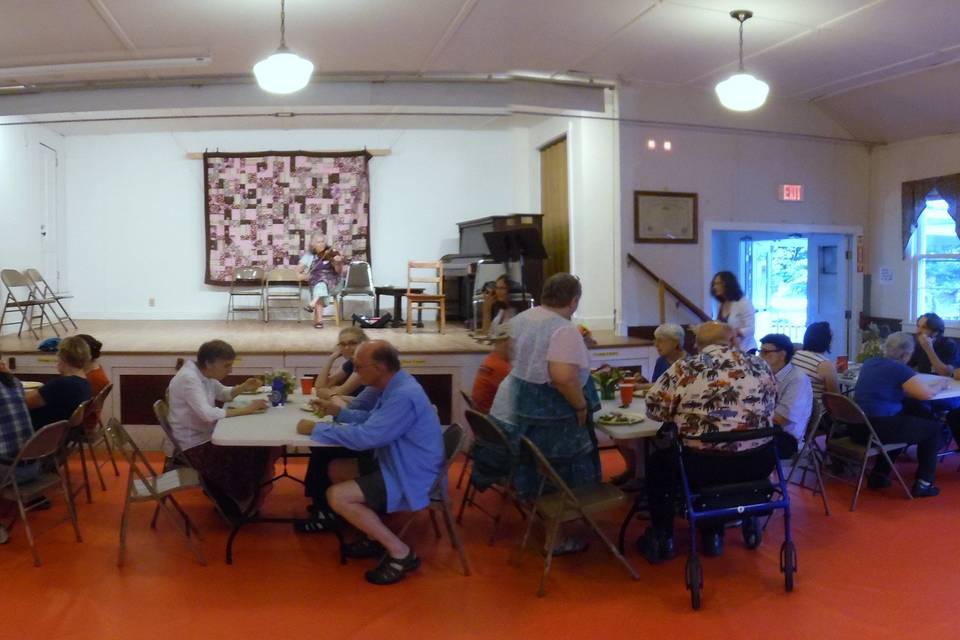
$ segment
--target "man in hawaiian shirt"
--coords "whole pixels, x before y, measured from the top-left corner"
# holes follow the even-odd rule
[[[769,475],[775,464],[771,438],[719,444],[703,443],[693,438],[705,433],[766,428],[772,426],[778,384],[770,369],[761,358],[741,352],[734,347],[734,332],[730,326],[716,321],[702,324],[697,335],[698,354],[676,361],[652,386],[646,395],[647,414],[653,420],[676,423],[683,445],[684,464],[691,487],[737,483],[761,479]],[[637,542],[640,549],[651,563],[661,562],[674,555],[673,538],[674,505],[678,482],[678,466],[673,446],[652,452],[648,465],[647,487],[652,525]],[[705,555],[718,555],[722,549],[723,528],[722,523],[703,529]]]

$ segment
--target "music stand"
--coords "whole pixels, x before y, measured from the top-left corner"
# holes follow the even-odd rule
[[[484,232],[483,235],[491,256],[496,260],[506,263],[509,271],[509,263],[519,260],[520,266],[521,286],[524,304],[527,300],[524,265],[526,259],[534,259],[543,260],[548,257],[541,240],[539,231],[534,227],[520,227],[509,230]]]

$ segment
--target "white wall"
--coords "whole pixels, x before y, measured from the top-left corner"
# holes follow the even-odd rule
[[[729,222],[859,226],[866,225],[870,157],[863,146],[841,142],[714,129],[696,126],[736,126],[822,136],[842,133],[812,107],[773,103],[764,107],[754,119],[724,114],[711,96],[689,92],[679,95],[630,90],[621,92],[620,111],[625,121],[620,127],[620,173],[623,323],[620,327],[657,324],[659,320],[656,285],[636,268],[624,266],[627,251],[708,311],[708,264],[704,263],[710,237],[704,233],[705,224]],[[698,244],[635,244],[633,192],[637,190],[693,192],[698,194],[700,232]],[[803,183],[805,190],[804,203],[784,203],[777,200],[777,186],[783,183]],[[671,127],[641,124],[635,121],[662,118],[677,121],[686,117],[693,127]],[[694,318],[668,304],[668,320],[688,322]],[[648,138],[657,140],[657,151],[647,150]],[[664,152],[661,145],[666,138],[672,142],[672,151]],[[675,108],[671,119],[665,105],[673,103]],[[858,299],[854,297],[856,315]]]
[[[867,273],[871,274],[871,315],[903,319],[907,326],[912,326],[911,301],[911,260],[904,258],[901,231],[901,184],[906,181],[951,174],[960,172],[960,134],[925,138],[877,147],[873,150],[871,160],[870,211],[866,266]],[[891,268],[894,282],[887,284],[877,282],[880,266]]]
[[[0,126],[0,210],[0,268],[21,270],[31,267],[45,271],[41,259],[41,194],[43,187],[40,150],[41,143],[57,151],[61,159],[58,177],[57,205],[60,213],[56,232],[59,242],[68,235],[63,219],[63,157],[64,138],[40,126]],[[3,333],[16,332],[17,327],[4,327]],[[44,273],[45,277],[53,283],[56,274]],[[6,289],[0,285],[0,295],[6,297]],[[6,322],[20,317],[8,315]],[[61,273],[66,272],[66,265],[61,265]]]
[[[408,259],[431,259],[457,251],[458,221],[515,211],[516,186],[512,168],[513,139],[509,131],[413,130],[276,130],[270,131],[221,131],[119,135],[73,136],[67,138],[67,216],[71,224],[68,248],[75,313],[78,317],[191,319],[223,317],[226,303],[225,289],[204,285],[203,161],[186,159],[187,152],[273,150],[342,150],[390,147],[392,154],[371,159],[371,230],[373,267],[375,284],[405,284]],[[156,308],[147,306],[150,297],[156,298]]]

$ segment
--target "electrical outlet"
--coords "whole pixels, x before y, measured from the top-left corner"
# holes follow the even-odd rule
[[[157,306],[156,305],[156,299],[152,297],[148,299],[148,306],[153,307]]]

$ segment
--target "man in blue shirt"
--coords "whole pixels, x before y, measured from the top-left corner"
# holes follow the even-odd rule
[[[354,358],[355,370],[365,385],[381,392],[380,398],[370,412],[345,410],[325,400],[316,400],[318,407],[331,415],[356,420],[343,425],[303,420],[298,424],[298,431],[311,433],[312,439],[321,443],[342,446],[355,450],[373,449],[378,466],[374,472],[335,484],[326,492],[331,509],[369,537],[346,546],[345,554],[355,557],[377,557],[386,551],[379,565],[365,574],[368,581],[375,584],[394,584],[419,567],[420,561],[412,550],[381,521],[378,514],[425,508],[429,502],[429,491],[442,467],[443,461],[442,432],[437,414],[423,389],[413,376],[401,370],[398,351],[385,340],[366,342],[358,348]]]
[[[776,379],[778,388],[777,399],[773,420],[774,424],[793,437],[789,447],[779,446],[779,453],[782,460],[788,458],[796,453],[800,442],[804,440],[806,428],[812,412],[813,402],[812,386],[808,377],[803,371],[791,364],[795,349],[792,340],[784,334],[768,334],[761,339],[760,355],[771,369]],[[777,445],[783,445],[785,441],[779,440]]]

